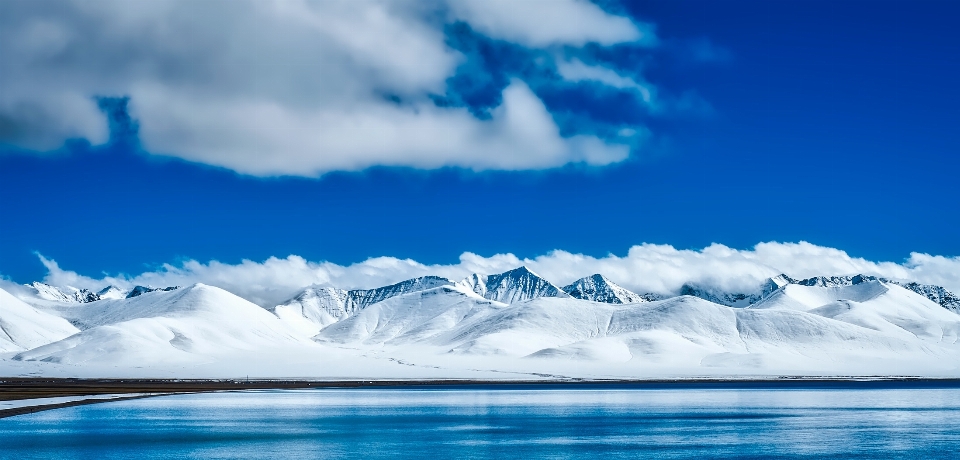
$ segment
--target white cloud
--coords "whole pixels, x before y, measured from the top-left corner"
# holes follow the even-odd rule
[[[436,275],[458,280],[472,273],[493,274],[525,265],[556,284],[565,285],[580,277],[600,273],[630,289],[639,292],[676,293],[686,281],[707,284],[733,290],[754,288],[765,279],[783,273],[798,278],[817,276],[865,274],[938,285],[960,293],[960,258],[913,253],[904,263],[871,261],[850,256],[844,251],[803,242],[797,243],[770,242],[757,244],[753,249],[739,250],[716,244],[697,250],[681,250],[668,245],[645,244],[631,247],[625,256],[593,257],[559,250],[531,259],[521,259],[511,254],[500,254],[489,257],[464,252],[455,264],[426,265],[410,259],[380,257],[345,266],[326,262],[310,262],[298,256],[268,259],[263,262],[246,261],[233,265],[213,261],[206,263],[188,261],[178,266],[166,265],[156,271],[133,275],[92,278],[62,269],[54,261],[42,258],[49,272],[44,281],[54,285],[99,289],[109,284],[128,288],[138,284],[156,286],[185,285],[200,282],[221,287],[264,306],[269,306],[281,302],[302,288],[313,284],[330,285],[348,289],[377,287],[424,275]]]
[[[479,120],[464,109],[436,107],[428,95],[445,93],[447,80],[466,57],[446,45],[443,30],[445,9],[489,34],[528,46],[602,44],[655,39],[628,18],[609,14],[590,2],[574,0],[539,2],[460,2],[399,0],[223,1],[156,0],[151,2],[54,0],[43,2],[0,2],[0,88],[0,141],[40,150],[53,148],[68,137],[83,136],[96,143],[106,140],[106,127],[92,96],[130,95],[132,115],[139,120],[141,140],[147,151],[225,167],[248,174],[316,176],[331,170],[357,170],[379,164],[431,168],[454,166],[476,169],[534,169],[555,167],[571,162],[606,164],[626,159],[631,146],[586,135],[565,139],[542,103],[523,82],[514,82],[503,91],[503,102],[490,120]]]
[[[646,83],[641,84],[633,79],[623,76],[611,69],[600,66],[588,66],[578,59],[573,59],[569,61],[559,61],[557,64],[558,73],[566,80],[577,82],[582,81],[595,81],[614,88],[634,90],[640,94],[642,100],[649,106],[653,107],[653,90],[652,86]]]
[[[581,46],[588,42],[594,42],[605,45],[627,42],[645,42],[653,45],[656,40],[650,26],[636,23],[625,17],[608,14],[595,4],[587,0],[457,0],[449,4],[455,17],[466,22],[486,35],[535,47],[543,47],[558,44],[564,44]]]
[[[155,123],[151,129],[144,129],[144,140],[166,152],[189,152],[181,155],[191,160],[225,166],[241,172],[260,175],[295,174],[313,175],[332,170],[358,170],[375,165],[408,166],[427,168],[454,166],[476,169],[497,169],[512,170],[556,167],[572,161],[600,165],[625,160],[629,154],[629,146],[621,144],[608,144],[592,136],[560,137],[559,130],[543,104],[524,83],[516,81],[503,91],[503,103],[492,111],[492,120],[479,121],[463,108],[439,108],[427,103],[404,106],[367,102],[348,109],[320,109],[306,113],[292,113],[287,108],[271,102],[231,102],[223,107],[212,103],[197,106],[192,100],[172,98],[165,91],[133,93],[136,102],[141,119],[178,120],[172,125]],[[282,150],[284,155],[266,155],[262,152]],[[152,114],[149,107],[160,107],[162,114]],[[189,132],[204,133],[200,139]],[[183,125],[192,127],[187,133]],[[329,155],[316,152],[337,152]]]

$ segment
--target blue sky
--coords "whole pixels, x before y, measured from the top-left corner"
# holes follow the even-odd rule
[[[960,33],[953,22],[960,6],[952,2],[752,2],[724,1],[556,2],[550,17],[543,1],[507,12],[439,2],[385,8],[384,41],[358,43],[353,35],[370,25],[354,11],[324,11],[317,38],[305,32],[274,37],[288,19],[218,12],[215,1],[185,15],[173,7],[133,16],[120,5],[41,1],[46,9],[8,3],[0,7],[0,84],[0,216],[0,274],[23,283],[47,274],[36,252],[87,275],[145,272],[165,263],[217,260],[229,264],[297,254],[308,260],[348,264],[379,256],[410,258],[426,264],[455,263],[463,252],[535,257],[556,249],[600,257],[646,242],[698,249],[715,242],[745,250],[763,241],[809,242],[872,260],[902,262],[913,252],[960,256],[957,109],[960,105]],[[249,38],[242,27],[251,16],[264,25],[249,47],[229,47]],[[158,29],[199,39],[196,47],[157,39]],[[314,46],[321,40],[316,62],[288,50]],[[122,48],[105,38],[102,25],[127,40]],[[163,28],[122,27],[140,20]],[[219,18],[197,26],[204,14]],[[400,127],[388,137],[381,126]]]

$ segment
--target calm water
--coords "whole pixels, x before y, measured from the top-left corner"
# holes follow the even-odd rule
[[[129,458],[412,458],[432,460],[451,458],[704,458],[960,458],[960,388],[786,388],[672,387],[664,388],[608,386],[577,388],[516,387],[471,387],[268,391],[171,396],[74,407],[0,420],[0,458],[112,459]]]

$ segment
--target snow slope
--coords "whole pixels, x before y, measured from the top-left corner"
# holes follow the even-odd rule
[[[260,351],[267,348],[305,343],[301,338],[275,316],[256,305],[219,288],[198,284],[188,288],[171,291],[156,291],[121,300],[104,300],[84,304],[61,306],[58,313],[83,329],[79,334],[17,354],[15,360],[39,360],[72,364],[96,362],[113,364],[138,365],[204,360],[210,356],[230,350]]]
[[[63,318],[43,312],[25,303],[4,290],[0,289],[0,352],[6,352],[26,350],[65,338],[80,331]]]
[[[955,313],[960,314],[960,297],[946,289],[940,286],[919,284],[911,281],[911,283],[897,283],[902,287],[913,292],[920,294],[942,307]]]
[[[330,287],[312,287],[304,290],[296,296],[283,304],[274,307],[273,311],[280,319],[306,336],[314,335],[324,327],[334,323],[356,312],[360,308],[350,297],[348,291]]]

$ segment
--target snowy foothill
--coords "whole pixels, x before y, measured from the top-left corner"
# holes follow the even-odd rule
[[[882,376],[959,377],[960,369],[960,317],[955,295],[942,287],[889,280],[870,276],[821,276],[800,280],[784,275],[772,277],[751,290],[727,291],[717,286],[689,283],[673,294],[632,292],[598,273],[559,287],[524,266],[497,274],[473,274],[460,281],[426,275],[379,288],[345,290],[329,286],[308,286],[282,304],[265,308],[224,289],[199,283],[184,287],[138,287],[126,290],[108,286],[96,292],[34,283],[14,294],[0,290],[0,375],[9,376],[212,378],[407,379],[469,379],[514,380],[569,378],[618,379],[717,377],[722,378]]]

